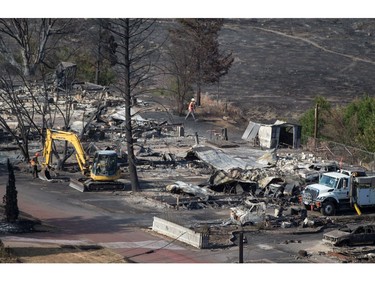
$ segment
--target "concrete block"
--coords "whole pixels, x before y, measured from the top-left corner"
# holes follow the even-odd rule
[[[154,217],[152,229],[154,231],[177,240],[201,249],[208,248],[208,236],[201,233],[195,232],[195,231],[179,225],[157,217]]]

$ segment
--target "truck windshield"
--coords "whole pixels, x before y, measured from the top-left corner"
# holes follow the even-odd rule
[[[319,183],[328,187],[334,188],[336,187],[336,183],[338,179],[336,178],[330,177],[332,176],[322,175],[321,179],[320,177]]]

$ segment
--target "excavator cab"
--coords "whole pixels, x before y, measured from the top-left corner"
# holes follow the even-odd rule
[[[117,153],[112,150],[105,150],[101,151],[97,151],[94,156],[93,163],[91,169],[91,173],[90,177],[96,181],[109,181],[118,179],[120,176],[117,159]]]
[[[121,176],[119,167],[118,166],[118,157],[116,152],[112,150],[103,150],[99,151],[96,151],[93,160],[92,164],[89,169],[90,171],[90,177],[77,180],[71,177],[69,186],[82,192],[86,191],[113,190],[122,190],[124,187],[124,183],[118,180]]]

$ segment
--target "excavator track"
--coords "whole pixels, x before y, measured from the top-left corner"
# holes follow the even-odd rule
[[[90,179],[76,179],[72,178],[71,177],[69,186],[81,192],[96,191],[120,190],[124,190],[125,186],[125,184],[121,182],[117,181],[112,181],[108,182],[102,181],[94,181]]]

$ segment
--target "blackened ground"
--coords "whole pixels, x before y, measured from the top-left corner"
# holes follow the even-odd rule
[[[372,73],[375,69],[375,48],[373,37],[375,33],[375,20],[354,19],[260,19],[258,20],[238,20],[229,21],[222,33],[222,40],[228,48],[232,49],[235,57],[235,62],[229,74],[222,79],[220,87],[229,99],[239,105],[253,119],[267,119],[274,114],[274,118],[295,119],[308,108],[312,108],[314,98],[318,95],[323,96],[335,105],[343,105],[364,94],[375,95]]]
[[[323,96],[335,106],[349,104],[354,98],[366,95],[375,96],[373,76],[375,69],[375,19],[354,18],[328,19],[281,19],[231,19],[227,18],[219,36],[220,47],[223,52],[232,52],[234,60],[228,74],[221,78],[220,83],[204,88],[202,92],[207,93],[220,100],[225,100],[238,106],[243,110],[243,116],[248,120],[263,122],[267,122],[271,119],[282,119],[290,122],[295,121],[308,109],[314,107],[314,97]],[[170,21],[159,21],[160,29],[170,27],[176,22]],[[164,39],[165,30],[158,36]]]

